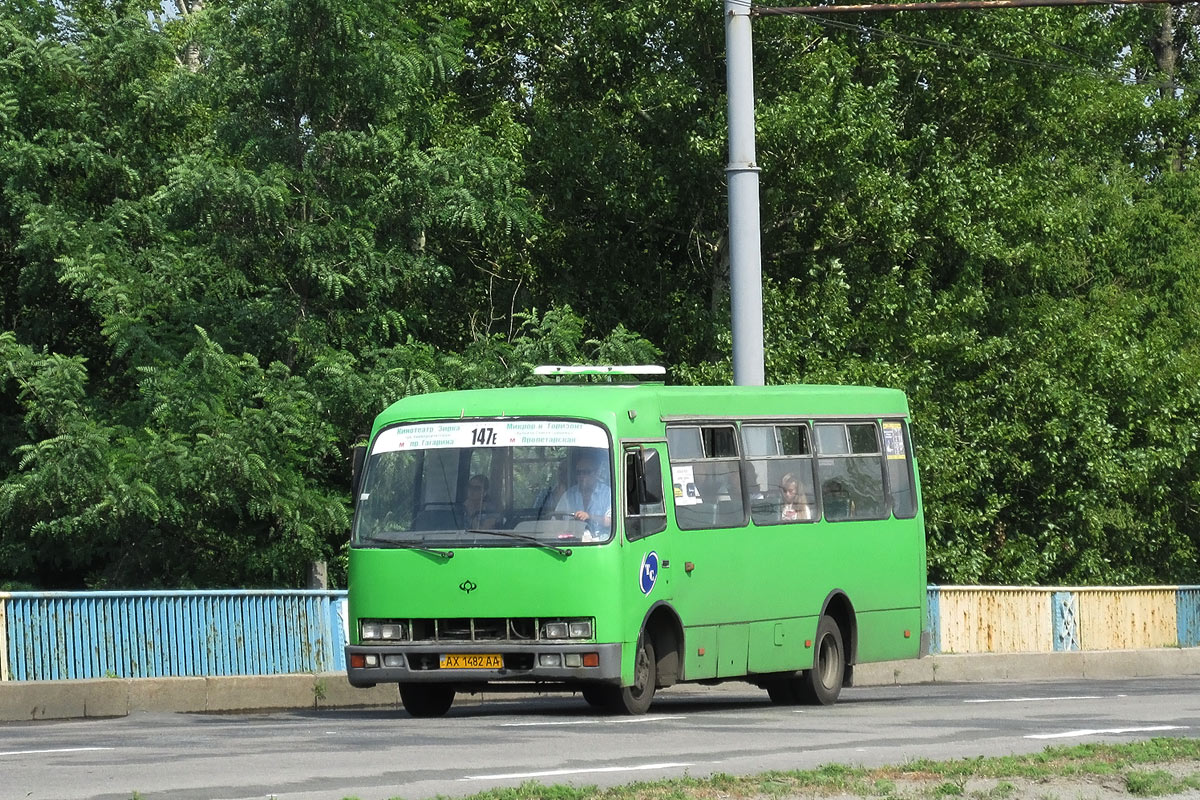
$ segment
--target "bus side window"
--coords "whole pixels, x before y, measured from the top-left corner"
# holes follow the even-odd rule
[[[905,427],[902,421],[894,420],[884,420],[882,426],[887,468],[888,485],[893,514],[898,518],[913,518],[916,514],[914,485],[912,467]]]
[[[890,516],[891,510],[887,503],[884,485],[883,454],[879,444],[878,426],[873,422],[852,422],[848,423],[816,423],[815,430],[819,456],[818,468],[822,505],[826,520],[834,521],[858,519],[884,519]]]
[[[633,447],[625,451],[626,514],[625,519],[626,539],[632,541],[664,531],[666,527],[666,521],[661,460],[659,452],[651,448]]]
[[[814,484],[812,451],[810,444],[808,426],[801,421],[769,424],[743,424],[741,428],[743,449],[746,456],[747,478],[752,517],[756,525],[811,522],[819,517]]]
[[[668,427],[667,435],[676,520],[682,530],[742,527],[746,524],[743,488],[742,464],[738,450],[738,438],[734,426],[726,424],[686,425]]]

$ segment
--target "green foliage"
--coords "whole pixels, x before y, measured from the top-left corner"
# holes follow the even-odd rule
[[[349,446],[382,407],[409,393],[526,383],[536,363],[666,361],[676,383],[727,383],[731,378],[724,175],[726,121],[723,30],[713,4],[684,0],[665,6],[440,0],[402,7],[384,0],[211,0],[197,13],[166,15],[154,0],[13,0],[0,6],[0,585],[30,587],[301,585],[309,559],[338,560],[346,545]],[[911,396],[934,582],[1051,583],[1200,582],[1200,178],[1195,168],[1200,100],[1196,7],[1055,9],[842,19],[758,18],[754,28],[762,218],[767,380],[901,387]]]

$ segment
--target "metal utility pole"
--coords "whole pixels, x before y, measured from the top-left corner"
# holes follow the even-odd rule
[[[762,301],[759,190],[759,168],[756,162],[751,13],[750,0],[724,0],[727,59],[727,83],[729,143],[727,168],[730,275],[734,385],[760,386],[765,383]]]

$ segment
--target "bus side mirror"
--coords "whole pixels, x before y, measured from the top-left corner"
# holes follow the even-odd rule
[[[367,451],[367,443],[368,437],[365,435],[360,435],[352,446],[351,455],[351,480],[352,496],[357,502],[357,497],[359,493],[364,465]]]
[[[627,507],[625,519],[626,540],[633,541],[666,530],[666,516],[663,501],[661,460],[657,451],[647,448],[637,447],[626,450],[626,467]]]
[[[657,451],[649,449],[642,449],[641,454],[639,476],[639,505],[655,505],[663,503],[661,459]]]

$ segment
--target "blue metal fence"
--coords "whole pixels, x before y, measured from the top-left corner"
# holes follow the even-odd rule
[[[51,680],[75,678],[261,675],[344,670],[344,592],[318,591],[244,591],[44,593],[23,592],[0,595],[0,640],[5,658],[0,661],[0,680]]]
[[[1052,599],[1053,651],[1074,651],[1080,649],[1080,640],[1078,620],[1078,600],[1076,594],[1070,591],[1053,592]]]
[[[940,594],[937,586],[930,586],[927,590],[927,617],[925,621],[926,629],[930,637],[930,653],[937,653],[941,651],[941,640],[939,619],[940,611]]]
[[[1177,594],[1177,616],[1178,642],[1180,647],[1195,647],[1200,646],[1200,587],[1195,586],[1179,587]]]
[[[345,670],[346,595],[345,591],[231,590],[219,591],[34,593],[0,593],[0,680],[22,681],[112,677],[127,678],[194,676],[261,675]],[[1046,650],[1076,650],[1081,648],[1079,594],[1087,589],[1038,589],[1050,593],[1053,639],[1038,646]],[[1200,586],[1159,587],[1174,592],[1178,647],[1200,647]],[[967,652],[945,637],[943,611],[953,592],[986,593],[987,587],[927,587],[928,608],[927,625],[934,654],[947,647],[956,652]],[[971,625],[987,626],[993,620],[966,620]],[[1019,619],[1006,619],[1006,624],[1026,625]]]

